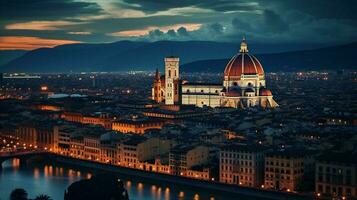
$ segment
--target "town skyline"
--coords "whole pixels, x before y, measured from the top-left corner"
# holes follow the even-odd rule
[[[357,0],[332,1],[328,0],[122,0],[0,0],[0,199],[21,200],[164,200],[206,199],[213,200],[261,200],[265,199],[284,200],[357,200],[357,65],[356,61],[357,43]]]

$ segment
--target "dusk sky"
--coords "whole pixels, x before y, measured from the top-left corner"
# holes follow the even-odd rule
[[[357,41],[357,0],[341,0],[337,1],[321,0],[258,0],[254,1],[242,0],[187,0],[183,1],[177,0],[173,1],[157,0],[0,0],[0,50],[17,49],[35,49],[41,47],[50,47],[62,44],[86,42],[94,43],[111,42],[125,40],[155,41],[162,40],[200,40],[230,42],[239,42],[243,34],[256,43],[311,43],[332,44],[345,43]]]

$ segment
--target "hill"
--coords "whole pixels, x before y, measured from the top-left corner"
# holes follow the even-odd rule
[[[191,72],[207,71],[218,72],[222,72],[228,58],[232,57],[237,52],[239,44],[217,42],[199,41],[167,41],[149,42],[127,41],[120,41],[115,43],[95,44],[70,44],[58,46],[54,48],[42,48],[27,52],[19,56],[0,67],[0,71],[9,72],[80,72],[103,71],[111,72],[116,71],[128,71],[135,70],[152,71],[158,67],[163,69],[163,57],[172,55],[179,56],[182,67],[182,71]],[[249,48],[261,61],[266,71],[290,71],[310,69],[352,68],[356,66],[354,63],[354,52],[357,52],[357,42],[352,44],[308,50],[295,51],[279,53],[284,50],[295,50],[298,48],[311,49],[317,45],[281,45],[249,44]]]
[[[22,50],[0,50],[0,66],[5,64],[19,57],[20,57],[26,53],[28,51]]]
[[[262,64],[265,70],[269,72],[284,71],[316,70],[352,69],[357,69],[357,64],[355,57],[357,50],[357,42],[348,44],[322,48],[312,50],[296,51],[280,53],[264,54],[257,54],[256,56]],[[223,72],[225,66],[228,62],[229,58],[224,59],[215,59],[195,61],[181,66],[182,71],[189,72],[212,72],[216,73]]]
[[[27,52],[22,56],[11,61],[0,68],[1,71],[10,72],[67,72],[94,71],[98,71],[98,65],[104,60],[122,52],[129,51],[147,43],[141,42],[120,41],[122,42],[102,44],[71,44],[58,46],[54,48],[42,48]]]

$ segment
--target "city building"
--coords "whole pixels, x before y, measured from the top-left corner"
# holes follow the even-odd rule
[[[306,174],[310,174],[313,172],[314,160],[312,154],[306,151],[299,149],[283,149],[281,150],[275,150],[270,152],[266,154],[265,159],[265,179],[264,188],[269,189],[288,191],[288,192],[300,190],[303,188],[303,184],[308,184],[306,180],[304,180]]]
[[[110,138],[110,139],[100,141],[100,160],[103,162],[111,164],[115,164],[120,165],[121,155],[121,141]]]
[[[332,199],[330,198],[346,199],[357,198],[357,154],[350,152],[329,152],[317,157],[316,162],[315,190],[318,197]]]
[[[174,140],[163,139],[155,137],[150,138],[146,138],[142,136],[133,136],[122,142],[122,154],[121,165],[126,167],[137,168],[145,170],[151,171],[153,170],[149,168],[149,164],[146,168],[146,164],[151,160],[155,160],[157,157],[168,153],[175,144]]]
[[[58,148],[57,152],[63,155],[70,155],[71,151],[71,136],[76,129],[78,127],[74,126],[67,125],[63,125],[58,127]]]
[[[146,130],[151,129],[161,129],[161,128],[165,123],[165,121],[159,120],[119,120],[112,123],[112,130],[114,130],[123,133],[129,133],[144,134]]]
[[[165,58],[165,76],[164,80],[157,70],[152,88],[152,99],[159,103],[164,103],[167,105],[179,104],[186,105],[194,105],[200,107],[206,106],[213,107],[229,107],[240,108],[258,106],[265,108],[273,108],[279,105],[273,99],[272,92],[266,88],[264,69],[258,59],[254,56],[249,54],[247,44],[245,38],[243,39],[240,50],[227,64],[224,71],[224,77],[223,84],[195,83],[190,83],[183,80],[181,84],[179,73],[179,58],[173,57],[169,57]]]
[[[58,137],[58,127],[50,124],[50,122],[44,122],[49,124],[33,124],[25,123],[19,126],[15,131],[15,137],[18,137],[22,143],[16,144],[20,147],[25,149],[31,147],[29,148],[33,148],[53,151],[57,151]]]
[[[84,124],[88,124],[99,125],[107,129],[111,129],[112,123],[112,119],[110,119],[107,113],[97,113],[90,115],[85,115],[81,113],[67,112],[66,112],[61,115],[61,117],[65,120],[71,122],[81,123]]]
[[[71,146],[70,147],[70,155],[73,157],[83,159],[87,159],[84,154],[84,143],[83,136],[81,135],[73,135],[75,136],[71,136],[70,141]]]
[[[193,175],[193,167],[198,167],[198,166],[207,164],[209,160],[210,156],[210,152],[209,147],[202,145],[180,145],[170,150],[169,159],[170,170],[171,174],[182,176],[186,176]],[[207,175],[207,178],[209,178],[209,175]],[[192,170],[191,172],[188,170]],[[195,178],[194,176],[191,178]]]
[[[244,186],[255,187],[261,187],[264,183],[264,160],[265,156],[266,148],[260,145],[237,145],[233,144],[231,145],[227,145],[221,148],[219,155],[220,165],[219,169],[220,177],[220,182],[224,183],[233,184]]]
[[[100,151],[101,153],[100,144],[100,133],[92,133],[90,134],[86,134],[83,136],[84,148],[84,158],[91,160],[94,160],[99,161],[100,159]]]

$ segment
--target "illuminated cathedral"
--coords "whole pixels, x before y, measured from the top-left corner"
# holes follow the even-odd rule
[[[169,105],[194,105],[200,107],[206,106],[213,107],[225,107],[242,108],[258,106],[265,108],[273,108],[279,105],[274,101],[272,93],[266,86],[264,70],[261,64],[257,58],[249,53],[247,44],[244,37],[241,44],[239,53],[232,57],[225,67],[223,80],[223,84],[215,84],[191,83],[180,80],[179,71],[179,58],[175,57],[165,57],[165,75],[161,76],[157,69],[152,89],[152,99],[158,103]]]

